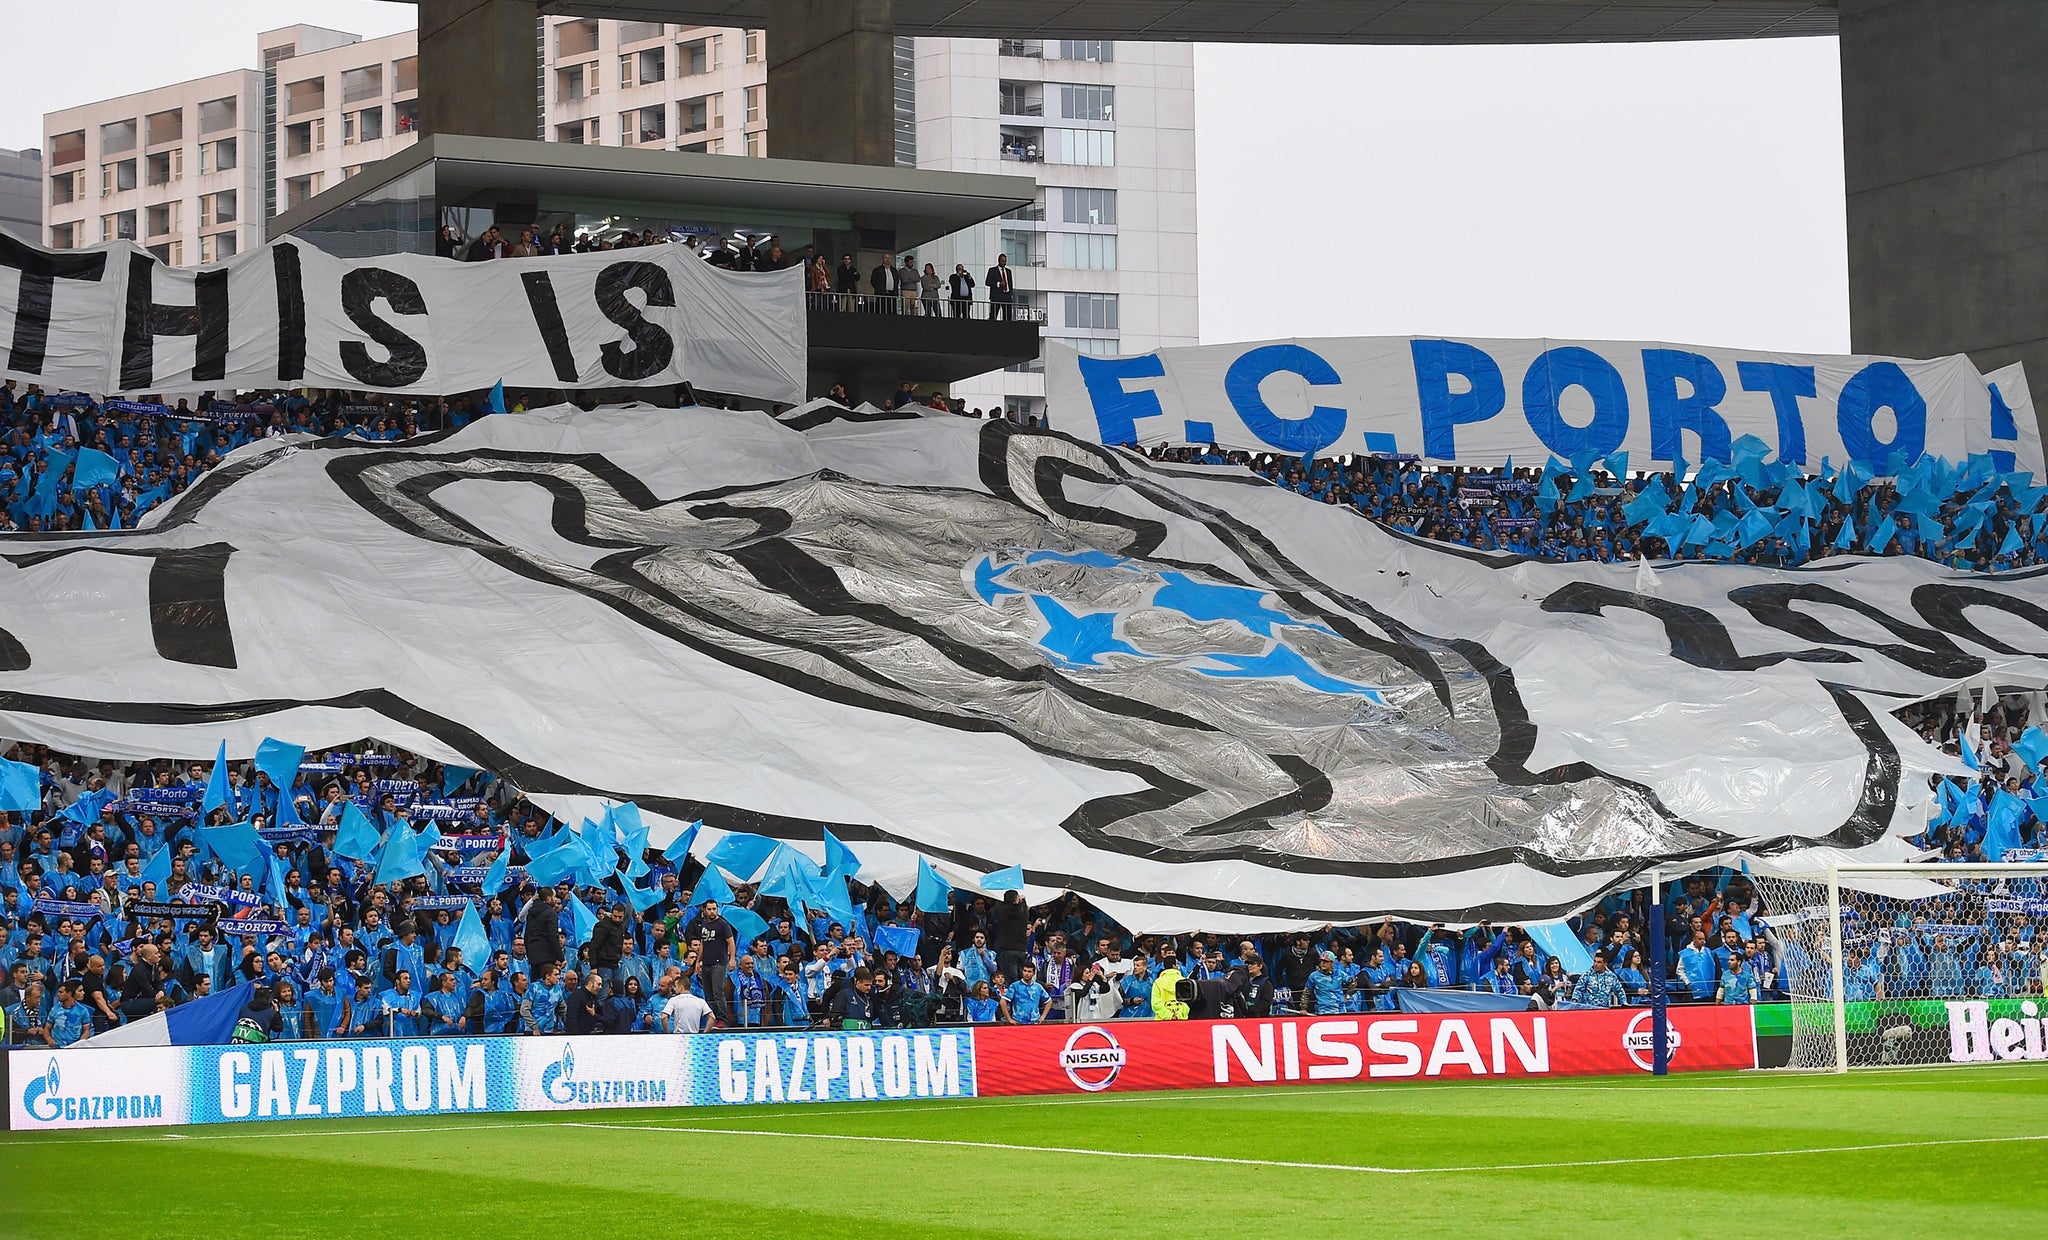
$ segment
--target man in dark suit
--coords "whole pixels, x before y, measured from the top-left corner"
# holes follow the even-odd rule
[[[955,272],[949,277],[951,307],[954,318],[969,317],[973,291],[975,283],[963,264],[956,264]]]
[[[896,267],[894,253],[883,255],[882,262],[870,272],[870,291],[874,299],[870,307],[872,311],[882,313],[896,313],[900,277]]]
[[[858,297],[860,278],[855,259],[850,253],[842,256],[835,274],[834,291],[843,297]],[[851,308],[852,302],[842,302],[839,308],[843,310]]]
[[[989,296],[991,319],[1011,320],[1014,316],[1014,294],[1011,269],[1008,264],[1006,254],[999,254],[995,265],[989,269],[984,282]]]

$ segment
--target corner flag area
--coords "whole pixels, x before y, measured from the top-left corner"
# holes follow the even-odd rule
[[[1850,1077],[1703,1073],[1667,1080],[1369,1085],[814,1107],[698,1108],[265,1125],[259,1130],[187,1127],[166,1132],[17,1135],[0,1142],[0,1185],[58,1185],[93,1166],[92,1233],[98,1240],[232,1234],[239,1240],[344,1234],[514,1234],[565,1207],[614,1235],[649,1226],[677,1235],[854,1238],[948,1236],[1178,1237],[1351,1236],[1386,1230],[1405,1236],[1577,1235],[1639,1228],[1661,1237],[1724,1236],[1731,1226],[1804,1237],[2022,1234],[2041,1222],[2040,1152],[2048,1147],[2048,1074],[2032,1068],[1866,1071]],[[0,1236],[64,1235],[79,1218],[69,1194],[9,1190]]]

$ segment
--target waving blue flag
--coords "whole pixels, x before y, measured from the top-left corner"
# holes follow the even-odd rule
[[[802,901],[806,907],[823,913],[851,930],[855,921],[853,905],[847,889],[845,875],[829,873],[817,877],[812,886],[812,893]]]
[[[2048,760],[2048,735],[2038,726],[2030,726],[2020,735],[2011,748],[2025,760],[2029,768],[2038,768],[2044,760]]]
[[[571,846],[559,846],[539,853],[529,852],[529,860],[526,869],[530,878],[539,885],[551,886],[578,873],[587,859],[579,847]]]
[[[823,840],[825,848],[824,874],[852,877],[857,875],[861,867],[860,859],[827,828],[823,828]]]
[[[215,809],[227,806],[230,798],[225,742],[222,740],[205,789],[201,805],[202,820]]]
[[[508,839],[500,850],[496,859],[485,875],[481,888],[483,894],[487,897],[498,894],[506,887],[512,850],[511,841]]]
[[[759,887],[761,895],[784,899],[794,909],[810,891],[817,869],[802,852],[786,844],[778,846],[761,877]]]
[[[777,841],[752,833],[728,833],[705,854],[708,862],[744,879],[754,877],[773,854],[778,845]]]
[[[450,796],[460,787],[481,772],[476,769],[451,764],[444,766],[442,785],[442,797]]]
[[[884,925],[875,928],[874,941],[877,948],[883,951],[893,951],[905,959],[915,959],[922,932],[914,927]]]
[[[257,748],[254,761],[257,770],[265,775],[273,786],[282,791],[289,790],[294,784],[305,753],[305,748],[266,737]]]
[[[1022,890],[1024,883],[1024,869],[1020,864],[986,874],[980,885],[982,890],[990,892],[1004,892],[1012,890]]]
[[[158,900],[164,899],[166,893],[165,889],[172,872],[172,848],[167,844],[159,847],[148,859],[142,868],[140,875],[142,882],[154,882],[158,889]]]
[[[490,958],[491,952],[490,941],[478,914],[476,905],[473,901],[465,904],[463,914],[454,935],[453,946],[461,950],[465,965],[480,976]]]
[[[73,473],[74,488],[87,489],[115,483],[118,479],[118,463],[110,454],[91,448],[80,448],[75,457]]]
[[[198,833],[207,851],[238,871],[251,870],[257,865],[264,852],[263,844],[252,823],[245,822],[215,827],[200,827]]]
[[[596,919],[594,914],[578,895],[572,892],[569,900],[572,920],[571,931],[571,945],[579,947],[590,939],[595,929]]]
[[[2000,788],[1993,791],[1983,844],[1985,856],[1992,862],[2002,861],[2006,852],[2021,846],[2019,830],[2028,817],[2029,811],[2024,801]]]
[[[952,889],[951,885],[931,867],[927,860],[920,856],[915,901],[916,907],[920,912],[933,913],[949,912]]]
[[[272,826],[301,826],[306,825],[287,786],[277,789],[272,818]]]
[[[731,887],[716,865],[707,865],[704,873],[692,891],[689,900],[690,906],[697,906],[708,900],[717,900],[722,906],[729,903],[733,898]]]
[[[344,801],[334,850],[342,856],[365,862],[375,855],[380,842],[379,833],[353,801]]]
[[[288,894],[284,885],[284,878],[287,871],[287,862],[271,853],[266,853],[264,857],[265,865],[264,887],[269,904],[283,917],[289,912]]]
[[[693,822],[679,834],[663,851],[662,856],[679,870],[688,858],[690,850],[701,826],[702,822]]]
[[[635,913],[644,913],[664,898],[665,893],[658,885],[647,889],[635,883],[628,883],[625,887],[625,893]]]
[[[426,874],[422,852],[418,839],[408,824],[400,820],[395,822],[385,836],[375,878],[376,885],[382,885]]]
[[[754,939],[767,936],[769,927],[764,919],[749,909],[734,905],[721,908],[721,916],[733,927],[736,945],[741,952],[747,951]]]

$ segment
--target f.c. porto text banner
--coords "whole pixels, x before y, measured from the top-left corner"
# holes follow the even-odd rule
[[[1788,354],[1638,342],[1369,337],[1278,341],[1166,349],[1125,357],[1090,357],[1056,345],[1048,350],[1049,417],[1052,427],[1106,444],[1216,444],[1233,449],[1327,455],[1375,453],[1494,465],[1516,456],[1539,464],[1550,455],[1579,462],[1626,450],[1637,467],[1731,459],[1731,445],[1745,435],[1758,436],[1785,463],[1818,467],[1822,460],[1909,463],[1927,453],[1955,460],[1983,451],[1999,455],[2001,467],[2043,471],[2039,433],[2018,376],[1985,378],[1964,355],[1928,360]]]
[[[57,389],[108,395],[190,390],[311,386],[442,395],[494,386],[572,389],[692,384],[705,389],[793,403],[804,397],[806,334],[800,272],[736,273],[715,269],[682,246],[472,263],[414,254],[343,260],[293,238],[280,239],[224,264],[196,269],[169,268],[129,241],[72,251],[42,250],[0,234],[0,375]]]

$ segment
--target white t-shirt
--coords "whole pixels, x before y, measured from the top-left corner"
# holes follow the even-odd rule
[[[672,1031],[678,1033],[698,1033],[707,1028],[712,1016],[712,1010],[705,1001],[692,993],[686,991],[670,998],[664,1005],[663,1011]]]

